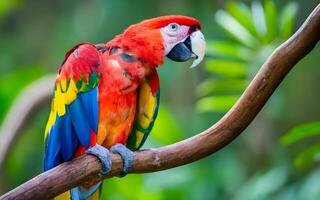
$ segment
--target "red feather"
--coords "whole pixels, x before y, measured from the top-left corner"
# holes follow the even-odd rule
[[[158,75],[156,70],[154,69],[150,75],[148,77],[148,82],[151,88],[151,91],[154,96],[155,96],[156,93],[159,87],[160,82],[159,79]]]

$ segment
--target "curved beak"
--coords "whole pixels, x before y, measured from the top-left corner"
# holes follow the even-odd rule
[[[193,68],[197,66],[203,59],[205,54],[206,44],[204,36],[201,31],[197,31],[193,33],[192,33],[190,37],[191,37],[191,49],[192,51],[195,55],[196,56],[195,59],[190,68]]]
[[[190,68],[196,67],[203,59],[205,52],[206,44],[204,36],[201,31],[198,30],[194,32],[182,42],[176,44],[168,54],[167,57],[171,59],[172,60],[180,62],[186,61],[192,58],[195,59],[192,64]]]

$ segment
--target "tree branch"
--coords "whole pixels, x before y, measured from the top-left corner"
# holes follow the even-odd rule
[[[195,136],[180,142],[167,146],[159,148],[141,151],[134,153],[134,167],[132,173],[142,173],[158,171],[172,168],[190,163],[205,157],[217,151],[225,146],[238,136],[249,124],[255,117],[262,108],[268,99],[293,66],[314,48],[320,38],[320,3],[296,33],[272,53],[238,101],[223,118],[210,128]],[[41,174],[4,195],[0,199],[46,199],[51,198],[73,187],[92,179],[100,180],[112,177],[118,174],[122,168],[122,162],[119,156],[112,154],[112,159],[113,163],[112,170],[107,176],[99,177],[100,167],[101,167],[99,162],[94,156],[86,155],[69,162],[64,163],[51,170]]]

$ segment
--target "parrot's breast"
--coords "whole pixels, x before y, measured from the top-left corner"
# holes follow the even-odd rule
[[[110,93],[99,96],[99,121],[97,139],[97,143],[104,146],[108,148],[117,143],[125,144],[130,133],[132,129],[134,119],[136,111],[136,104],[137,94],[136,90],[126,94],[122,93]]]
[[[102,54],[101,59],[102,64],[101,69],[101,78],[99,86],[99,121],[97,139],[97,143],[109,148],[113,145],[117,143],[125,144],[129,135],[131,132],[136,112],[137,96],[137,89],[148,71],[141,61],[120,49],[117,48],[112,50],[107,54]]]

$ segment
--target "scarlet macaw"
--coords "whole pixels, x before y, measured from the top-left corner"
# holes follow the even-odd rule
[[[187,61],[193,57],[194,61],[191,67],[198,65],[204,57],[205,45],[204,35],[200,32],[201,26],[198,20],[187,16],[164,16],[140,22],[127,28],[124,32],[105,44],[97,44],[83,43],[76,46],[67,53],[57,76],[55,83],[50,115],[45,132],[45,151],[44,170],[48,170],[63,162],[68,161],[85,153],[96,155],[102,163],[102,172],[107,173],[111,167],[110,157],[107,149],[111,148],[112,152],[120,154],[124,161],[123,176],[129,171],[133,163],[132,151],[138,150],[144,143],[152,128],[158,112],[160,91],[159,86],[159,81],[156,67],[163,64],[165,56],[175,61]],[[74,188],[69,192],[62,194],[57,198],[78,199],[99,199],[101,183],[88,183],[88,184]]]

